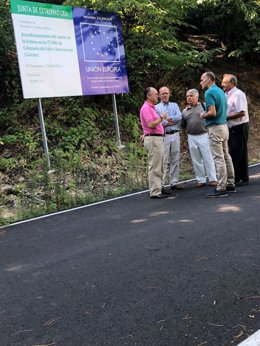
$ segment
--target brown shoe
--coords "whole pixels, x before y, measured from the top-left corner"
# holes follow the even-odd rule
[[[217,181],[213,181],[209,182],[209,185],[212,186],[217,186]]]
[[[200,188],[201,187],[205,186],[205,183],[200,183],[199,181],[196,185],[196,187]]]

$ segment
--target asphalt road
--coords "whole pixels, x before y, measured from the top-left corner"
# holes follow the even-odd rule
[[[193,183],[185,183],[185,190],[178,192],[175,199],[153,200],[145,193],[9,227],[0,230],[0,254],[1,270],[0,293],[0,346],[100,346],[104,345],[121,346],[206,346],[237,345],[260,328],[260,238],[259,234],[260,194],[260,166],[250,168],[251,181],[248,186],[237,188],[237,193],[226,198],[206,199],[205,195],[211,187],[195,188]]]

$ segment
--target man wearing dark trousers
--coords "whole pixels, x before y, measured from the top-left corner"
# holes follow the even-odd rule
[[[249,125],[248,105],[246,96],[244,92],[237,88],[237,79],[235,75],[231,74],[224,74],[222,82],[222,86],[227,98],[227,122],[229,129],[229,139],[228,143],[229,147],[229,152],[232,158],[235,174],[235,182],[236,186],[240,186],[247,185],[249,181],[248,162],[248,152],[247,145],[248,141]]]

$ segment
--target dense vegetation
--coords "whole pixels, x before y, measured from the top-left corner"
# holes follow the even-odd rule
[[[199,75],[204,69],[221,62],[237,65],[255,65],[259,64],[260,40],[260,0],[199,0],[154,0],[116,0],[112,1],[98,0],[37,1],[58,4],[70,5],[120,13],[122,20],[130,91],[128,95],[117,95],[122,140],[127,147],[122,151],[117,148],[115,141],[114,121],[110,96],[56,98],[43,100],[43,104],[52,166],[58,173],[53,177],[49,176],[43,168],[41,136],[36,100],[23,100],[8,0],[0,3],[0,147],[0,171],[2,182],[10,184],[10,176],[14,186],[12,193],[25,197],[26,203],[32,206],[28,200],[32,193],[40,194],[48,211],[88,202],[85,192],[93,197],[94,192],[102,193],[102,198],[115,193],[115,186],[121,186],[120,193],[145,186],[145,156],[139,141],[140,134],[138,116],[139,108],[142,101],[142,89],[148,85],[160,86],[165,83],[171,87],[178,103],[182,101],[185,88],[198,85]],[[1,204],[10,203],[10,199],[2,196]],[[128,183],[122,188],[122,180]],[[71,189],[76,197],[72,199]],[[103,192],[110,190],[108,195]]]

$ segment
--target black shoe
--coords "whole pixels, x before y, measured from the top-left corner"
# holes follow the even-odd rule
[[[245,186],[249,184],[249,182],[247,181],[238,181],[240,182],[236,182],[235,185],[236,186],[240,187],[241,186]]]
[[[166,187],[162,187],[161,193],[167,195],[172,195],[172,193],[170,189],[169,191]]]
[[[182,190],[185,188],[181,185],[171,185],[171,190]]]
[[[236,189],[235,186],[229,185],[227,186],[226,187],[226,192],[232,193],[236,193]]]
[[[206,195],[207,198],[218,197],[216,198],[221,197],[226,197],[228,196],[226,190],[218,190],[214,189],[213,192],[210,193]]]
[[[164,194],[161,193],[161,194],[150,196],[150,198],[154,199],[158,198],[162,199],[160,198],[168,198],[168,195]]]

